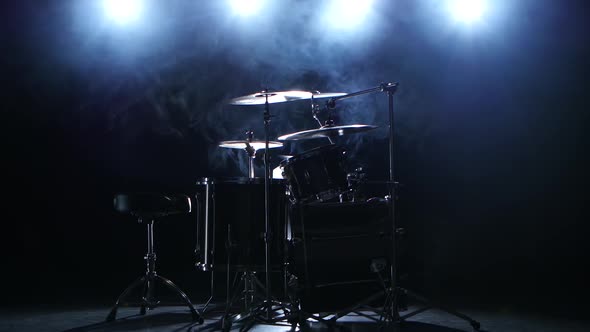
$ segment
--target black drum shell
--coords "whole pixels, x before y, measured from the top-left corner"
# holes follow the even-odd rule
[[[283,168],[283,177],[287,181],[290,193],[294,200],[298,202],[324,201],[332,199],[338,196],[347,190],[348,184],[345,163],[345,150],[339,146],[333,145],[327,145],[312,149],[290,158],[280,163]]]
[[[303,310],[312,313],[339,310],[352,306],[382,289],[381,280],[376,272],[387,273],[385,268],[391,259],[390,207],[384,199],[374,199],[369,201],[336,203],[327,202],[291,205],[290,212],[291,248],[289,252],[290,271],[298,280],[297,295]]]
[[[197,220],[197,267],[202,270],[224,269],[228,263],[232,267],[246,267],[251,270],[264,270],[265,260],[265,246],[264,242],[265,226],[265,191],[263,178],[204,178],[197,182],[197,191],[195,195]],[[284,239],[286,221],[286,189],[284,180],[271,179],[270,184],[269,207],[270,217],[269,221],[270,231],[270,239],[269,243],[272,265],[279,265],[283,263]]]

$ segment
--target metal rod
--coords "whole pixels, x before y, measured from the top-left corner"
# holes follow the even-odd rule
[[[210,192],[212,183],[206,179],[205,190],[205,214],[204,235],[203,262],[204,268],[208,269],[210,267],[209,256],[210,249],[209,248],[209,236],[210,232],[209,228],[210,216],[210,197],[211,193]]]
[[[370,93],[375,92],[383,91],[383,86],[381,85],[376,87],[351,93],[344,95],[330,98],[327,102],[328,106],[336,101],[345,99],[361,95]],[[328,107],[333,108],[333,105]]]
[[[148,234],[148,253],[149,255],[153,255],[154,251],[153,245],[154,247],[153,240],[153,220],[149,222],[147,226],[148,228],[147,232]]]
[[[394,123],[393,95],[395,91],[389,90],[388,92],[389,126],[389,182],[388,186],[390,199],[390,205],[392,240],[391,272],[391,290],[394,291],[397,286],[397,270],[396,229],[395,204],[396,206],[395,197],[395,188],[394,165]],[[397,310],[395,302],[392,309],[393,310]]]
[[[254,165],[254,156],[249,156],[248,172],[250,180],[255,178]]]
[[[391,227],[391,255],[392,253],[390,268],[390,286],[388,291],[387,298],[392,300],[386,301],[384,308],[384,312],[389,309],[389,314],[394,321],[399,317],[397,305],[398,298],[397,293],[398,288],[397,283],[397,238],[396,240],[397,229],[395,213],[395,189],[396,184],[394,170],[394,157],[395,129],[393,101],[393,96],[397,90],[399,84],[397,83],[382,83],[376,87],[332,98],[327,101],[326,106],[328,109],[336,107],[335,101],[375,92],[386,92],[388,96],[389,130],[389,144],[388,148],[389,156],[389,174],[388,187]]]
[[[394,174],[394,122],[393,99],[393,92],[388,92],[389,116],[389,120],[390,124],[389,129],[389,176],[390,186],[395,181]]]
[[[195,253],[197,261],[195,266],[198,267],[202,260],[201,245],[201,222],[202,218],[201,213],[201,208],[200,194],[196,193],[194,197],[195,198],[196,206],[196,242]]]
[[[267,314],[266,319],[270,321],[272,307],[271,302],[270,266],[270,249],[269,245],[270,237],[270,206],[269,202],[270,198],[270,186],[269,179],[270,175],[269,154],[269,128],[271,116],[269,111],[268,94],[266,94],[264,117],[265,139],[264,164],[265,170],[265,177],[264,181],[265,185],[265,232],[264,236],[265,254],[265,266],[266,298],[266,303],[267,307],[266,314]]]
[[[254,179],[255,177],[254,165],[254,161],[256,150],[249,144],[252,142],[253,136],[253,132],[249,130],[249,131],[246,132],[247,138],[246,149],[245,149],[248,154],[249,159],[248,168],[248,174],[250,179]]]
[[[395,321],[399,318],[398,305],[398,298],[397,293],[398,289],[397,282],[398,273],[397,264],[397,229],[395,211],[396,188],[394,169],[394,159],[395,128],[393,100],[393,96],[397,89],[399,83],[382,83],[380,86],[380,90],[387,93],[388,97],[389,127],[389,178],[388,185],[391,225],[391,255],[392,253],[390,268],[390,290],[391,303],[389,304],[390,308],[384,308],[384,310],[389,309],[390,318]]]
[[[153,226],[154,222],[155,221],[151,220],[150,221],[147,225],[147,247],[148,252],[146,257],[147,267],[147,275],[151,275],[155,273],[155,261],[156,259],[154,251],[153,230]]]

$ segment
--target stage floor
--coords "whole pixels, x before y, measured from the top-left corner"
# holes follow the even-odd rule
[[[152,332],[167,331],[209,331],[218,330],[220,310],[211,311],[205,314],[205,323],[201,325],[194,324],[186,307],[159,307],[150,311],[144,316],[138,315],[138,308],[120,308],[116,321],[108,323],[104,321],[110,309],[108,306],[95,305],[86,307],[67,307],[62,305],[54,307],[47,306],[42,308],[14,308],[0,312],[0,331],[123,331],[148,331]],[[560,318],[552,318],[545,315],[523,314],[464,309],[458,310],[480,322],[482,331],[507,332],[542,331],[564,331],[581,332],[590,331],[590,322]],[[415,332],[439,332],[472,331],[471,327],[467,322],[441,311],[433,309],[418,314],[401,325],[398,331]],[[298,326],[295,330],[316,331],[336,330],[353,331],[379,331],[379,324],[357,314],[351,314],[339,319],[334,327],[321,323],[309,321],[302,328]],[[251,331],[288,331],[293,329],[287,322],[280,322],[274,325],[256,324],[252,327]],[[234,325],[232,331],[238,331],[240,325]],[[401,315],[415,308],[410,307],[408,311],[401,311]],[[394,331],[393,327],[385,330]]]

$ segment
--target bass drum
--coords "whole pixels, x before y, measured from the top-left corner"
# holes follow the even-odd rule
[[[304,203],[316,201],[327,201],[338,197],[342,194],[346,192],[348,184],[345,168],[345,150],[335,145],[327,145],[312,149],[283,161],[280,166],[283,168],[283,176],[286,180],[288,184],[290,194],[294,201]]]
[[[390,209],[386,199],[371,199],[363,202],[321,202],[293,205],[291,209],[291,227],[292,235],[289,270],[295,281],[292,291],[299,300],[303,311],[313,313],[338,311],[351,307],[383,289],[382,281],[387,278],[388,266],[391,256]]]
[[[199,270],[209,271],[228,266],[236,267],[247,267],[251,270],[264,270],[265,258],[264,236],[265,232],[265,191],[263,178],[202,178],[196,184],[197,190],[195,196],[197,221],[197,242],[195,251],[197,258],[196,266]],[[286,224],[286,192],[284,180],[272,179],[270,187],[270,224],[272,237],[270,241],[271,263],[283,264],[284,240]]]

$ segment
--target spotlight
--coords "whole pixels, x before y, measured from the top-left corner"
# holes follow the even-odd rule
[[[327,10],[328,20],[331,27],[338,29],[345,29],[354,28],[364,21],[366,17],[371,11],[373,2],[372,0],[333,0]]]
[[[249,16],[254,14],[258,12],[262,7],[264,0],[229,0],[229,1],[234,13],[241,16]]]
[[[453,16],[456,21],[467,23],[471,23],[479,20],[482,16],[486,9],[486,5],[484,0],[450,0],[449,3],[449,10]]]
[[[103,8],[107,17],[113,21],[119,24],[125,24],[130,23],[138,19],[143,9],[143,0],[103,0]]]

